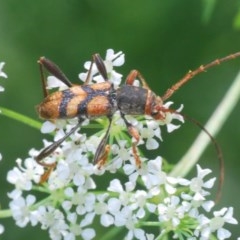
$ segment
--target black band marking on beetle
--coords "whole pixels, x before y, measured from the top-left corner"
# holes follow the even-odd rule
[[[87,116],[87,107],[89,102],[95,97],[101,96],[105,96],[108,100],[111,106],[111,101],[109,99],[109,91],[111,91],[111,89],[107,88],[108,89],[95,90],[90,87],[92,86],[84,85],[83,84],[82,89],[87,93],[88,93],[86,98],[78,105],[78,115],[83,115]]]
[[[66,118],[67,116],[67,106],[70,100],[75,96],[71,91],[70,89],[67,89],[63,91],[62,92],[63,95],[62,100],[60,104],[59,110],[59,114],[61,118]]]

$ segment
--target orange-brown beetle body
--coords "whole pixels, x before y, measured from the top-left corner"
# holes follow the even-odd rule
[[[82,85],[84,86],[77,85],[62,91],[58,91],[51,94],[47,96],[41,104],[37,106],[37,110],[41,118],[50,120],[61,119],[73,118],[79,116],[83,116],[89,118],[94,118],[98,117],[111,115],[115,112],[117,107],[116,102],[113,97],[111,91],[111,83],[106,82],[89,85]]]

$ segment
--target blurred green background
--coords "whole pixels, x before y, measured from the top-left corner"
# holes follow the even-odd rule
[[[0,105],[39,120],[34,108],[43,98],[37,61],[40,56],[46,56],[57,62],[73,82],[77,82],[78,73],[83,70],[83,63],[90,58],[92,54],[98,52],[104,57],[107,48],[112,48],[116,51],[123,51],[126,55],[126,63],[119,71],[126,75],[134,68],[139,69],[146,79],[152,89],[161,96],[164,91],[184,75],[188,70],[193,69],[212,60],[240,50],[240,31],[238,19],[238,13],[240,6],[239,0],[202,0],[197,1],[187,0],[153,0],[111,1],[75,0],[61,1],[57,0],[41,1],[24,0],[20,1],[12,0],[0,0],[0,61],[6,61],[4,71],[9,75],[7,80],[0,80],[0,85],[4,86],[6,90],[0,97]],[[198,76],[175,94],[171,99],[175,102],[177,107],[183,102],[185,113],[203,123],[207,120],[230,85],[240,68],[240,59],[236,59],[212,69],[205,73]],[[7,208],[8,199],[6,195],[12,188],[6,181],[7,171],[13,167],[17,158],[25,158],[30,148],[41,148],[43,135],[39,131],[7,118],[0,115],[0,151],[3,156],[3,160],[0,164],[0,179],[1,189],[0,200],[2,209]],[[235,216],[240,222],[240,191],[239,187],[240,155],[240,104],[238,104],[217,138],[225,156],[225,170],[226,176],[221,200],[216,209],[226,206],[235,206]],[[187,122],[182,128],[172,134],[163,133],[164,140],[158,152],[172,163],[176,162],[186,151],[200,130],[191,123]],[[29,236],[39,239],[48,239],[48,233],[40,231],[38,227],[23,229],[18,228],[12,220],[0,220],[6,226],[6,232],[0,239],[24,239]],[[200,163],[202,167],[214,169],[214,173],[218,175],[218,166],[217,157],[211,145],[202,158]],[[233,233],[233,239],[240,235],[239,226],[230,226],[229,228]]]

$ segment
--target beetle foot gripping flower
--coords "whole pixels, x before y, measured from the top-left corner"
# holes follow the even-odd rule
[[[57,147],[53,153],[43,160],[47,163],[56,163],[56,167],[52,170],[47,181],[40,185],[38,183],[44,171],[44,167],[36,163],[34,157],[40,153],[34,149],[29,150],[29,157],[24,161],[17,159],[17,166],[8,172],[7,180],[14,185],[14,190],[8,194],[11,199],[10,207],[17,226],[24,227],[28,224],[34,226],[39,225],[43,229],[47,230],[51,239],[55,240],[63,239],[67,240],[82,239],[109,239],[109,236],[128,240],[135,239],[147,240],[158,239],[163,239],[169,234],[175,239],[199,239],[204,240],[216,236],[220,239],[231,237],[224,224],[236,224],[237,222],[232,216],[232,207],[213,212],[212,218],[210,213],[214,206],[214,202],[207,199],[216,178],[207,179],[211,171],[197,166],[197,176],[191,179],[169,177],[161,157],[150,158],[139,152],[143,145],[148,150],[159,149],[159,143],[162,139],[160,127],[165,124],[169,133],[180,127],[177,121],[183,122],[183,118],[179,113],[182,107],[175,111],[164,111],[165,117],[156,121],[151,117],[140,117],[126,116],[127,121],[139,132],[139,139],[137,148],[141,161],[141,166],[136,166],[135,155],[132,143],[137,140],[130,137],[126,128],[126,123],[119,112],[114,113],[111,129],[106,145],[111,148],[105,165],[100,167],[91,163],[98,145],[105,133],[108,123],[103,117],[94,121],[86,119],[81,126],[79,131],[76,131]],[[120,52],[116,53],[108,49],[105,63],[109,80],[114,83],[114,89],[118,89],[122,75],[114,71],[112,67],[122,65],[124,61],[124,55]],[[57,131],[54,138],[55,142],[60,139],[76,125],[78,119],[58,120],[54,123],[45,121],[42,128],[42,132],[47,133]],[[104,81],[98,73],[94,63],[92,74],[93,81],[99,82]],[[86,128],[99,127],[99,131],[89,136],[86,132]],[[168,102],[163,104],[162,109],[168,109],[172,103]],[[80,74],[80,78],[85,80],[88,73]],[[50,142],[44,140],[44,146],[50,146]],[[85,68],[89,69],[91,63],[86,63]],[[62,87],[55,82],[52,86]],[[38,192],[35,197],[34,192]]]

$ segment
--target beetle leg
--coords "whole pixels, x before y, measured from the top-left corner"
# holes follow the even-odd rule
[[[63,137],[57,141],[53,142],[52,144],[48,146],[39,153],[35,158],[36,162],[40,165],[48,169],[47,170],[41,177],[40,183],[45,182],[48,178],[53,169],[54,169],[56,165],[55,161],[54,163],[46,163],[41,161],[55,151],[60,144],[67,138],[72,134],[79,128],[83,121],[83,119],[79,119],[79,123],[75,126]]]
[[[128,85],[133,85],[134,80],[137,78],[139,78],[140,81],[142,85],[142,87],[150,90],[150,89],[146,81],[142,75],[138,70],[132,70],[127,77],[125,83]]]
[[[48,166],[48,164],[46,163],[41,162],[43,158],[44,159],[45,158],[53,152],[54,152],[59,145],[68,137],[79,127],[81,123],[78,124],[71,129],[66,135],[57,141],[53,142],[52,144],[48,146],[40,152],[38,156],[36,157],[35,158],[38,163],[43,166]]]
[[[108,81],[107,72],[106,67],[103,60],[99,54],[94,54],[92,57],[92,59],[89,70],[87,76],[86,80],[84,84],[84,85],[88,85],[91,80],[92,76],[91,75],[94,62],[95,63],[98,70],[98,71],[105,81]]]
[[[110,146],[106,144],[109,136],[110,131],[112,124],[112,117],[109,117],[109,123],[108,128],[105,134],[97,148],[94,158],[93,162],[99,166],[100,169],[105,163],[106,163],[108,155],[110,150]]]
[[[45,98],[48,94],[46,88],[46,83],[43,74],[43,67],[45,67],[48,71],[51,74],[57,78],[62,82],[69,87],[71,87],[73,86],[69,79],[66,76],[56,64],[50,60],[44,57],[41,57],[38,61],[38,62],[40,65],[40,71],[42,80],[42,84],[44,89],[43,93],[44,91]]]
[[[108,81],[108,79],[106,67],[103,60],[99,54],[94,54],[93,57],[95,63],[99,72],[105,81]]]
[[[48,88],[47,90],[46,82],[43,71],[43,64],[38,61],[40,70],[40,74],[41,78],[42,86],[44,97],[45,98],[49,95]]]
[[[132,143],[132,148],[134,159],[135,157],[136,166],[139,167],[141,166],[141,162],[140,158],[138,154],[137,147],[137,145],[140,139],[140,136],[138,131],[134,126],[133,127],[131,123],[129,123],[125,117],[125,115],[121,113],[121,117],[122,117],[127,127],[128,131],[128,132],[130,135],[131,136],[135,139],[135,142]]]
[[[42,174],[44,175],[41,175],[40,179],[39,184],[41,184],[47,181],[51,173],[54,169],[56,167],[56,163],[52,163],[54,164],[49,164],[49,167],[48,165],[47,170]]]
[[[93,65],[94,61],[94,56],[93,54],[92,59],[89,70],[88,69],[88,73],[85,81],[83,85],[88,85],[90,82],[92,78],[91,74],[92,72]]]

